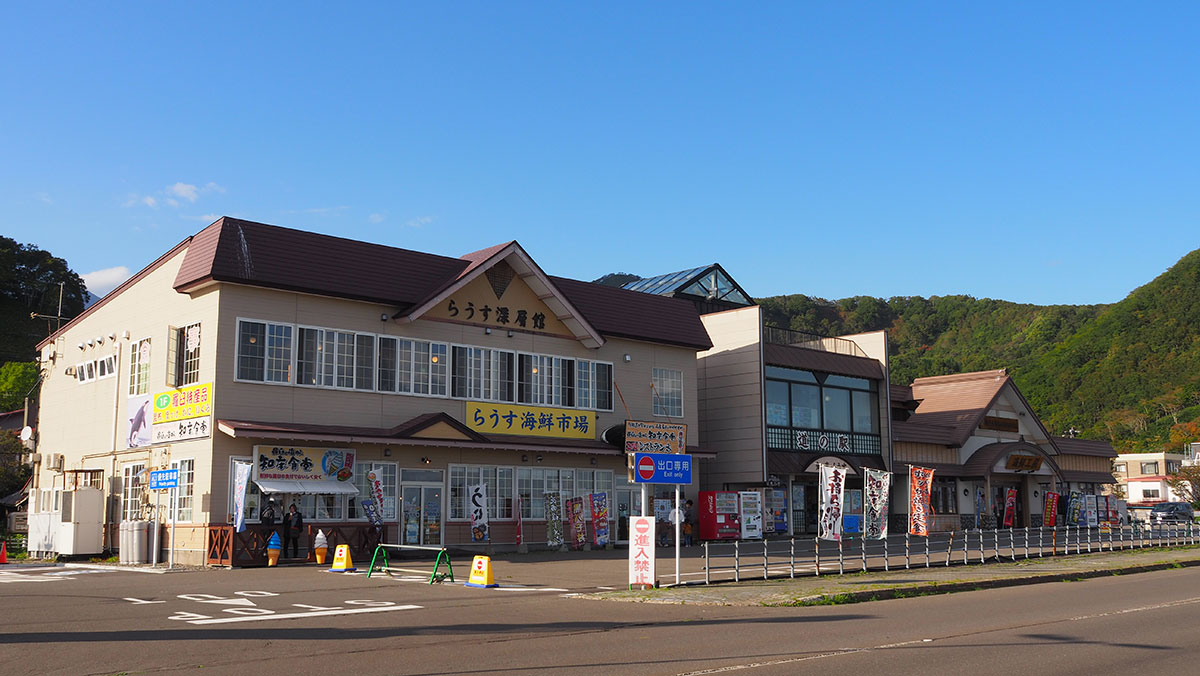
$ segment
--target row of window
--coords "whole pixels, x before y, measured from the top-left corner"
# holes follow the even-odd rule
[[[766,384],[766,416],[768,425],[814,430],[879,434],[877,383],[871,380],[778,367],[768,367]]]
[[[246,320],[238,320],[237,379],[247,381],[359,390],[605,410],[613,409],[612,363],[378,335]],[[679,391],[680,410],[682,399],[682,374],[676,371]],[[671,384],[664,384],[664,390],[674,392]]]
[[[1142,476],[1151,476],[1159,474],[1159,464],[1156,460],[1149,462],[1140,462],[1140,471]],[[1173,474],[1178,473],[1182,466],[1180,461],[1174,460],[1166,460],[1166,474]],[[1127,464],[1123,462],[1114,463],[1114,472],[1127,473]]]
[[[75,376],[78,383],[85,383],[116,376],[117,358],[115,354],[102,356],[90,361],[78,363],[75,367]]]

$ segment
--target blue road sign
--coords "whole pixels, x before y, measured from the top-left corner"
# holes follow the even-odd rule
[[[179,471],[178,469],[152,471],[150,474],[150,481],[149,490],[155,490],[177,488]]]
[[[634,453],[634,483],[667,484],[692,484],[693,456],[686,454]]]

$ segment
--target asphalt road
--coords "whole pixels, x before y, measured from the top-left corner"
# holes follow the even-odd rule
[[[222,674],[536,674],[867,673],[890,674],[971,673],[976,674],[1138,672],[1189,673],[1200,656],[1194,628],[1200,605],[1200,569],[1190,568],[1099,579],[836,606],[781,608],[670,605],[601,601],[578,595],[595,587],[515,587],[488,591],[377,576],[330,574],[311,567],[272,569],[212,570],[156,575],[128,572],[84,572],[73,569],[0,569],[0,602],[5,619],[0,631],[0,674],[91,674],[199,671]]]

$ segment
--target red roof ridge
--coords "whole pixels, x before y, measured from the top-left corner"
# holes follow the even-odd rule
[[[931,376],[914,379],[912,385],[914,387],[920,385],[928,385],[990,379],[1003,380],[1008,378],[1007,369],[1002,369],[952,374],[937,376]]]

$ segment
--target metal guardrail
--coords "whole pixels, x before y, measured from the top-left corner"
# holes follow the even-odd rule
[[[853,341],[845,338],[832,337],[775,326],[764,326],[764,341],[771,343],[852,356],[867,357],[866,353]]]
[[[903,568],[981,564],[1054,556],[1157,547],[1168,547],[1200,544],[1200,529],[1193,522],[1144,526],[1135,525],[1106,528],[1078,526],[956,531],[932,534],[928,537],[892,536],[885,540],[845,539],[841,542],[813,539],[747,540],[728,542],[705,541],[703,547],[705,584],[730,578],[734,581],[834,574]]]

